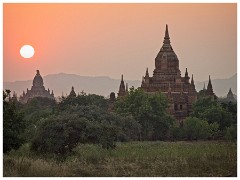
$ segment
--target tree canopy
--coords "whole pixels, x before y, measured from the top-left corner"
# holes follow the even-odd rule
[[[24,139],[20,136],[21,134],[24,130],[26,125],[24,120],[23,119],[24,115],[17,110],[15,102],[11,102],[10,99],[10,90],[5,90],[7,91],[3,91],[3,152],[6,153],[12,149],[17,149],[21,146],[24,141]]]
[[[115,105],[115,109],[117,113],[122,114],[128,114],[132,115],[141,126],[141,140],[161,140],[166,139],[168,135],[168,131],[174,120],[166,111],[166,109],[168,106],[168,102],[165,96],[161,92],[150,94],[146,94],[143,90],[139,89],[130,88],[129,92],[125,97],[119,98]]]

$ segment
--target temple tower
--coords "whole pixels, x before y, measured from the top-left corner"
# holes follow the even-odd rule
[[[231,102],[235,102],[236,100],[234,97],[233,93],[232,92],[231,88],[230,88],[228,93],[227,96],[227,100]]]
[[[76,97],[76,94],[74,90],[74,87],[72,86],[70,93],[68,97]]]
[[[126,95],[126,93],[125,84],[123,78],[123,74],[121,77],[121,80],[119,88],[118,97],[122,97]]]
[[[210,96],[214,96],[216,94],[214,94],[212,85],[210,75],[209,76],[209,81],[207,86],[206,95]]]
[[[189,116],[192,111],[192,105],[196,102],[197,98],[197,93],[194,82],[193,76],[192,74],[191,83],[190,80],[188,69],[186,67],[185,76],[181,77],[181,72],[179,68],[179,60],[177,56],[172,47],[170,39],[168,25],[166,25],[165,33],[162,47],[160,49],[155,59],[155,67],[152,74],[154,75],[150,76],[148,67],[146,70],[145,74],[146,75],[142,77],[142,81],[141,88],[146,93],[155,93],[160,91],[161,93],[165,94],[168,100],[169,104],[167,111],[176,118],[177,121],[180,125],[186,117]],[[119,89],[118,96],[121,97],[126,95],[125,87],[123,79],[123,75],[122,78]],[[209,79],[208,91],[207,89],[209,95],[214,95],[212,88],[211,82]]]
[[[114,104],[116,100],[115,94],[116,93],[112,92],[110,94],[110,99],[108,101],[108,111],[113,111],[114,107]]]
[[[178,58],[173,49],[171,45],[170,38],[168,30],[168,25],[166,25],[165,35],[162,47],[161,48],[155,59],[155,68],[153,74],[153,80],[157,81],[160,80],[163,82],[176,82],[176,80],[180,80],[181,78],[181,73],[179,69],[179,62]]]
[[[171,45],[169,33],[168,25],[166,25],[165,34],[162,46],[155,59],[155,68],[153,72],[153,76],[151,78],[147,69],[142,81],[141,88],[147,93],[161,92],[167,96],[169,103],[169,107],[168,112],[174,116],[180,124],[183,120],[183,119],[191,113],[192,104],[197,100],[197,93],[195,87],[194,81],[192,75],[191,83],[189,82],[190,78],[188,74],[188,70],[186,67],[185,76],[181,78],[181,72],[179,68],[179,60]]]
[[[30,91],[27,87],[27,92],[23,91],[23,93],[20,97],[19,101],[22,103],[27,103],[28,100],[35,97],[44,97],[52,99],[56,99],[54,97],[53,90],[51,95],[49,89],[47,90],[45,89],[42,76],[41,77],[40,72],[38,69],[37,72],[33,80],[33,84],[31,88],[31,90]]]

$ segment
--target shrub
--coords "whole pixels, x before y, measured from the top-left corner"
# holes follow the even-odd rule
[[[187,117],[185,121],[183,127],[187,137],[190,140],[207,139],[210,135],[210,127],[207,121],[206,120],[202,120],[195,117]]]
[[[233,141],[237,139],[237,126],[236,125],[232,125],[226,129],[225,138],[225,139],[229,141]]]
[[[115,147],[115,143],[118,131],[116,127],[112,125],[106,123],[102,123],[94,121],[90,121],[85,118],[74,115],[64,115],[66,116],[60,115],[62,116],[53,116],[50,118],[44,120],[38,129],[35,137],[32,142],[31,149],[37,152],[46,153],[52,153],[64,155],[65,154],[72,151],[73,147],[74,149],[78,143],[97,143],[101,144],[103,148],[107,148],[107,149]]]
[[[75,116],[68,116],[67,118],[58,116],[54,116],[50,118],[45,120],[38,129],[35,137],[32,142],[31,149],[38,152],[47,153],[66,154],[66,153],[71,151],[79,142],[84,142],[84,132],[87,125],[87,123],[86,119],[79,119]]]

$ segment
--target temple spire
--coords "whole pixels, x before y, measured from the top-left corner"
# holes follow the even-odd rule
[[[185,77],[188,77],[188,72],[186,67]]]
[[[123,79],[123,75],[122,73],[121,80],[119,88],[118,96],[121,97],[121,96],[125,96],[126,92],[125,85]]]
[[[69,97],[76,97],[76,94],[74,90],[74,87],[72,85],[71,91],[69,95]]]
[[[191,91],[194,91],[192,92],[196,91],[193,77],[193,73],[192,75],[191,82]]]
[[[232,92],[230,87],[228,94],[227,95],[227,100],[230,102],[235,102],[236,100],[234,97],[233,93]]]
[[[149,68],[146,68],[146,72],[145,77],[148,77],[149,76],[148,69]]]
[[[193,75],[192,73],[191,85],[194,85],[194,82]]]
[[[169,38],[168,27],[167,23],[166,25],[165,36],[165,38]]]
[[[209,94],[210,96],[214,95],[213,88],[212,87],[210,75],[209,76],[209,81],[207,87],[207,92],[206,90],[208,96]]]
[[[212,91],[212,87],[210,75],[209,76],[209,80],[207,88],[208,91]]]
[[[203,90],[206,90],[205,83],[204,84]]]
[[[126,92],[128,92],[128,83],[126,83]]]
[[[170,39],[168,30],[168,26],[166,23],[166,27],[164,40],[164,44],[170,44]]]

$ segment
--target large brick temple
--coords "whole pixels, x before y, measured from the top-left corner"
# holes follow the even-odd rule
[[[20,97],[19,101],[22,103],[27,103],[29,99],[31,99],[35,97],[44,97],[52,99],[54,99],[54,95],[53,90],[51,94],[50,91],[51,90],[46,90],[43,84],[43,79],[41,75],[40,74],[39,70],[37,70],[37,72],[33,80],[33,84],[30,90],[27,89],[27,92],[23,91],[23,93]]]
[[[183,119],[187,117],[191,112],[193,103],[197,100],[197,90],[196,92],[193,76],[192,74],[191,81],[190,83],[190,78],[188,74],[187,68],[183,77],[181,76],[181,72],[179,68],[179,60],[173,49],[171,45],[170,38],[168,30],[168,25],[166,25],[165,35],[162,47],[161,48],[155,59],[155,68],[153,72],[153,76],[150,76],[149,72],[147,67],[145,75],[144,77],[143,75],[141,87],[146,93],[150,93],[161,92],[168,98],[169,104],[168,112],[174,116],[181,125]],[[124,87],[124,82],[122,78],[118,94],[119,97],[126,95],[127,92]],[[207,88],[207,95],[214,96],[211,81],[209,75],[209,82]]]

